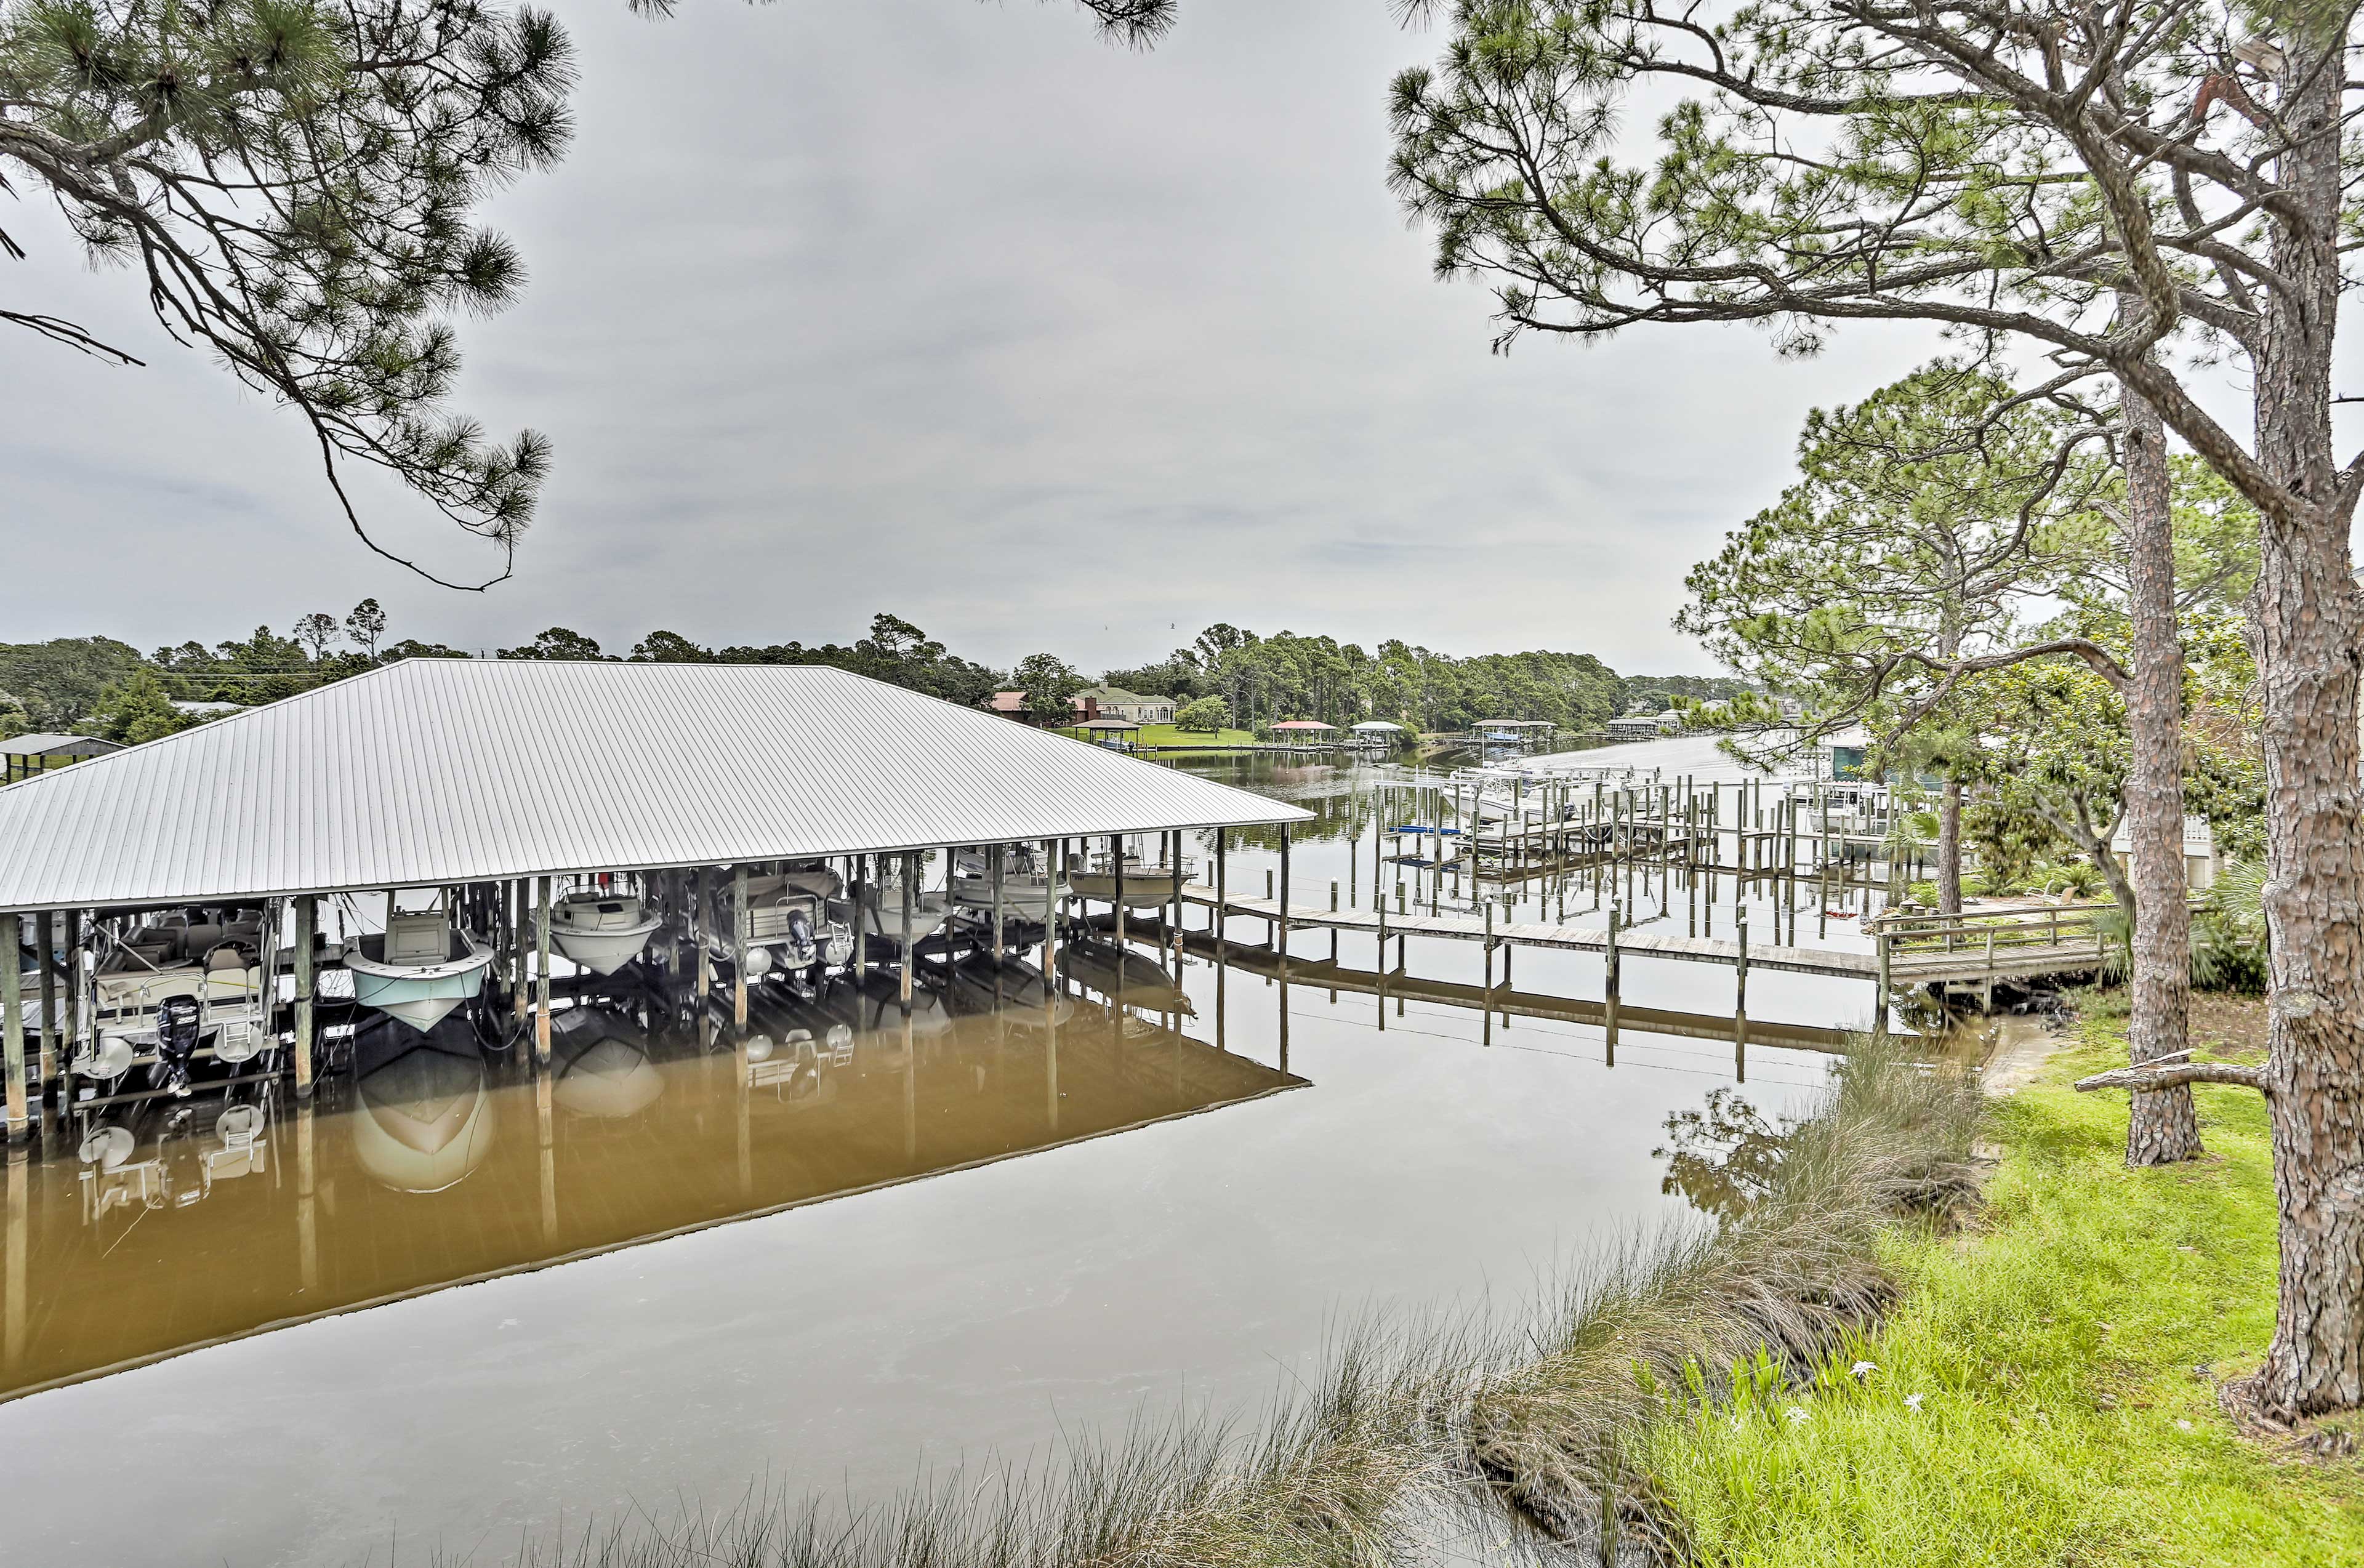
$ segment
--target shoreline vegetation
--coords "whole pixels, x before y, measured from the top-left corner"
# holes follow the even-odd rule
[[[1978,1076],[1871,1045],[1838,1062],[1823,1100],[1800,1121],[1774,1129],[1725,1104],[1692,1124],[1714,1135],[1678,1152],[1668,1177],[1706,1214],[1612,1244],[1515,1318],[1487,1309],[1432,1322],[1373,1317],[1343,1329],[1320,1379],[1247,1418],[1189,1411],[1106,1437],[1076,1436],[1037,1462],[958,1470],[873,1506],[753,1490],[729,1511],[638,1515],[518,1548],[517,1563],[552,1568],[1162,1568],[1181,1563],[1358,1567],[1433,1561],[1444,1544],[1469,1557],[1624,1564],[2327,1564],[2364,1560],[2364,1480],[2347,1429],[2331,1424],[2272,1443],[2244,1436],[2216,1406],[2216,1385],[2253,1366],[2273,1326],[2275,1212],[2265,1110],[2253,1095],[2202,1089],[2210,1161],[2134,1172],[2122,1165],[2123,1112],[2068,1087],[2079,1073],[2124,1057],[2123,995],[2091,995],[2059,1051],[2002,1100],[1986,1099]],[[2231,1003],[2210,1015],[2227,1055],[2256,1049],[2257,1007]]]
[[[1429,1561],[1442,1540],[1540,1557],[1574,1544],[1589,1561],[1667,1561],[1689,1537],[1666,1489],[1631,1463],[1668,1409],[1686,1408],[1744,1362],[1772,1385],[1813,1378],[1872,1334],[1902,1289],[1887,1256],[1895,1228],[1942,1229],[1976,1198],[1979,1088],[1968,1073],[1914,1065],[1890,1046],[1870,1044],[1838,1063],[1819,1107],[1780,1132],[1775,1159],[1766,1137],[1744,1138],[1726,1158],[1690,1161],[1683,1186],[1723,1221],[1694,1218],[1625,1239],[1567,1276],[1543,1306],[1511,1319],[1485,1311],[1431,1321],[1370,1318],[1344,1329],[1321,1377],[1251,1421],[1190,1412],[1105,1439],[1076,1437],[1040,1462],[953,1472],[872,1507],[753,1491],[727,1512],[639,1516],[520,1547],[516,1562],[537,1568],[1162,1568],[1168,1564],[1324,1565],[1346,1568]]]

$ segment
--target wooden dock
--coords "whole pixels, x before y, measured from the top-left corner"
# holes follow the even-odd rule
[[[1286,916],[1288,928],[1351,931],[1378,937],[1420,937],[1485,942],[1489,937],[1496,947],[1535,948],[1607,953],[1611,942],[1605,928],[1535,922],[1489,922],[1481,917],[1460,914],[1381,913],[1361,909],[1333,909],[1292,904]],[[1747,967],[1868,981],[1878,977],[1877,959],[1873,954],[1750,943],[1745,948]],[[1614,945],[1622,955],[1738,966],[1745,950],[1737,940],[1643,933],[1628,929],[1618,934]],[[1277,899],[1232,896],[1226,904],[1229,915],[1279,923],[1282,914]],[[1213,888],[1186,884],[1184,902],[1211,910],[1217,904]]]
[[[1178,903],[1208,911],[1210,927],[1219,906],[1228,917],[1264,920],[1269,931],[1310,929],[1400,939],[1414,937],[1486,944],[1488,954],[1524,948],[1596,953],[1607,960],[1646,959],[1795,973],[1877,984],[1881,992],[1926,988],[1947,994],[1976,990],[1990,1003],[1996,983],[2088,973],[2107,965],[2106,945],[2088,909],[2010,909],[1941,919],[1930,917],[1877,921],[1868,929],[1873,951],[1857,951],[1657,933],[1564,923],[1498,921],[1482,915],[1391,911],[1282,903],[1271,896],[1230,896],[1220,902],[1215,888],[1191,883],[1176,888]]]

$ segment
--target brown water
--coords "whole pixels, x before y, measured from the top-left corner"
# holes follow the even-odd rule
[[[1037,1452],[1061,1431],[1188,1404],[1252,1405],[1313,1364],[1339,1318],[1368,1307],[1530,1296],[1536,1273],[1628,1226],[1682,1211],[1664,1192],[1666,1121],[1745,1071],[1747,1099],[1770,1117],[1817,1084],[1829,1058],[1792,1042],[1868,1014],[1868,988],[1769,973],[1751,977],[1749,1045],[1625,1029],[1614,1056],[1585,1013],[1489,1018],[1440,993],[1331,990],[1190,956],[1178,977],[1189,1016],[1153,1015],[1077,993],[1049,1029],[1037,986],[1021,1006],[954,1018],[850,1006],[792,1046],[778,1008],[756,1020],[770,1054],[622,987],[563,1029],[553,1072],[392,1032],[364,1041],[311,1109],[249,1089],[232,1123],[219,1095],[125,1120],[129,1147],[110,1171],[66,1147],[7,1168],[5,1387],[19,1390],[153,1356],[167,1358],[0,1404],[9,1562],[309,1563],[508,1558],[521,1534],[689,1497],[725,1507],[752,1484],[878,1495],[931,1465]],[[1372,819],[1350,772],[1206,762],[1322,813],[1293,853],[1300,891],[1366,863]],[[1712,1020],[1729,1002],[1728,973],[1628,960],[1626,1002]],[[1522,952],[1519,990],[1598,999],[1597,957]],[[1474,947],[1411,942],[1413,974],[1474,979]],[[1262,851],[1235,847],[1230,874],[1262,882]],[[1326,934],[1300,934],[1299,955],[1327,957]],[[1342,966],[1373,964],[1347,938]]]

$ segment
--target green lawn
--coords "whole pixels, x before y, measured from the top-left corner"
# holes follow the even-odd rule
[[[1125,739],[1144,746],[1184,746],[1201,747],[1254,745],[1257,738],[1250,730],[1227,728],[1213,732],[1182,730],[1172,725],[1143,725],[1136,731],[1125,732]],[[1087,732],[1070,728],[1058,732],[1080,739],[1089,739]]]
[[[2252,1565],[2364,1563],[2364,1470],[2354,1461],[2308,1462],[2244,1440],[2217,1408],[2212,1378],[2254,1368],[2271,1330],[2275,1291],[2275,1209],[2263,1100],[2230,1086],[2196,1089],[2209,1159],[2180,1167],[2131,1173],[2122,1167],[2125,1096],[2075,1095],[2070,1079],[2125,1061],[2120,1020],[2084,1022],[2078,1046],[1997,1112],[1996,1137],[2005,1151],[1980,1221],[1968,1236],[1900,1238],[1891,1261],[1908,1293],[1885,1329],[1849,1356],[1876,1365],[1859,1377],[1834,1363],[1811,1393],[1748,1392],[1652,1431],[1639,1456],[1690,1526],[1701,1563],[1741,1565],[2065,1564]]]

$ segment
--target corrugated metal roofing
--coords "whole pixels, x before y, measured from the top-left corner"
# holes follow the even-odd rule
[[[686,865],[1307,819],[1310,814],[1262,796],[831,668],[416,659],[0,790],[0,910],[185,901],[441,884],[566,872]]]

